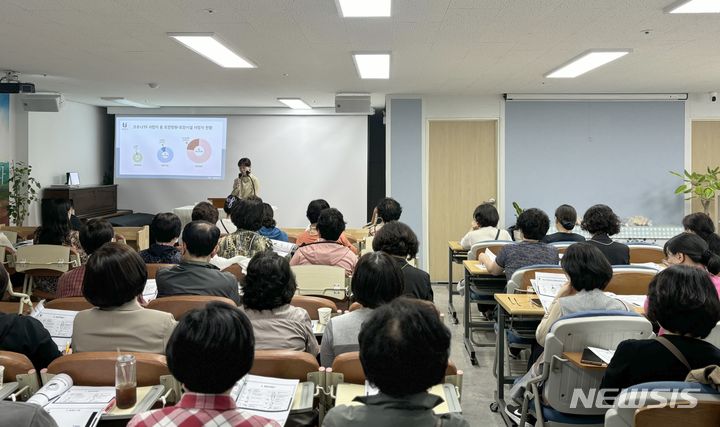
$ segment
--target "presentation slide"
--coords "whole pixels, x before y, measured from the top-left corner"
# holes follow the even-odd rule
[[[116,120],[115,143],[115,178],[218,179],[224,179],[227,119],[208,117],[141,117],[117,116]]]

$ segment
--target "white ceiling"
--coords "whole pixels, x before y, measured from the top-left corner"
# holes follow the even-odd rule
[[[393,0],[393,18],[340,19],[334,0],[0,0],[0,68],[29,73],[45,73],[49,76],[25,76],[22,80],[35,82],[39,90],[61,91],[70,99],[97,105],[110,105],[99,98],[113,95],[164,106],[280,106],[276,97],[301,97],[314,106],[332,106],[335,92],[371,92],[374,106],[383,105],[385,94],[499,94],[507,92],[701,92],[720,89],[720,15],[668,15],[662,10],[675,0]],[[166,32],[215,32],[238,52],[259,65],[257,69],[224,69],[189,51],[167,36]],[[543,79],[543,74],[590,48],[633,48],[629,56],[575,79]],[[390,80],[361,81],[357,76],[351,56],[351,51],[393,51]],[[159,82],[159,89],[149,89],[147,82]]]

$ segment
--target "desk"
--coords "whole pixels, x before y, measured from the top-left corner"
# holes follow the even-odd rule
[[[584,363],[582,361],[582,352],[563,352],[562,357],[570,361],[574,365],[579,368],[588,370],[593,371],[604,371],[608,368],[606,364],[600,365],[595,365]]]
[[[454,385],[450,384],[440,384],[430,388],[429,393],[440,397],[445,401],[434,408],[433,412],[438,415],[452,412],[461,413],[461,408],[456,389]],[[335,406],[342,405],[348,405],[353,406],[362,405],[362,403],[353,401],[356,397],[365,395],[365,385],[346,383],[341,383],[337,386]]]
[[[459,323],[457,316],[457,313],[454,307],[453,300],[453,295],[459,295],[459,292],[454,288],[453,277],[453,263],[460,263],[467,259],[468,251],[463,248],[458,241],[449,241],[448,244],[448,313],[454,325]]]
[[[513,425],[513,422],[509,419],[505,413],[504,388],[505,384],[512,384],[515,378],[513,377],[506,377],[504,368],[505,358],[505,343],[506,321],[506,317],[520,317],[538,319],[543,317],[545,313],[544,309],[530,302],[536,296],[533,294],[495,294],[494,297],[498,307],[498,326],[496,352],[497,361],[496,366],[496,370],[497,389],[495,393],[495,402],[490,405],[490,409],[494,412],[499,412],[503,419],[506,425]]]
[[[489,274],[487,270],[476,260],[463,260],[465,281],[464,304],[464,311],[463,315],[464,327],[464,344],[470,358],[472,365],[477,365],[477,360],[475,350],[475,345],[480,346],[494,346],[496,343],[473,343],[471,335],[472,329],[482,329],[488,331],[494,331],[495,322],[490,320],[484,321],[473,321],[470,315],[471,293],[471,286],[475,287],[472,292],[481,297],[491,297],[497,293],[505,292],[507,281],[505,276],[496,276]],[[495,300],[489,299],[487,303],[494,303]]]

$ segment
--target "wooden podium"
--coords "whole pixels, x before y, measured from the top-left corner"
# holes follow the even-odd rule
[[[59,186],[47,187],[43,189],[43,199],[69,199],[72,203],[75,210],[75,215],[80,219],[85,219],[101,217],[105,218],[130,213],[133,211],[118,211],[117,206],[117,185],[111,185],[83,186]]]

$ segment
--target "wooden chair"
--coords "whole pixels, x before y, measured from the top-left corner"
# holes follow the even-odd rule
[[[148,249],[150,244],[149,241],[149,226],[144,226],[142,227],[113,227],[114,233],[121,235],[125,238],[126,243],[137,251]]]
[[[72,267],[79,266],[79,258],[76,251],[67,246],[39,244],[19,247],[13,257],[14,261],[12,263],[16,271],[20,273],[25,273],[24,283],[20,293],[15,292],[12,287],[8,287],[8,291],[12,297],[20,297],[20,306],[19,313],[21,313],[24,305],[32,306],[29,296],[33,293],[34,277],[60,276]]]
[[[332,373],[337,374],[342,374],[344,378],[342,382],[357,384],[365,384],[366,378],[359,356],[359,351],[353,352],[343,353],[335,357],[332,367]],[[448,365],[446,369],[446,377],[463,375],[462,371],[458,371],[456,366],[452,361],[448,361]]]
[[[716,426],[720,425],[720,401],[701,401],[697,401],[697,406],[691,409],[676,408],[666,405],[648,406],[640,408],[635,412],[634,425],[637,427],[673,427],[677,426],[690,427],[699,427]]]
[[[82,352],[63,356],[54,360],[46,369],[49,374],[67,373],[72,379],[75,385],[92,386],[115,386],[115,363],[118,356],[116,352]],[[156,385],[161,383],[160,377],[170,375],[165,356],[157,354],[132,352],[136,359],[136,369],[137,383],[139,387]]]
[[[27,356],[23,354],[9,351],[0,351],[0,365],[5,367],[3,378],[4,382],[9,382],[16,381],[17,375],[27,374],[29,371],[34,369],[34,366]]]
[[[630,263],[633,264],[646,263],[653,262],[651,263],[661,264],[665,258],[665,254],[663,248],[659,246],[649,245],[634,245],[629,245],[630,255]]]
[[[337,307],[334,302],[326,298],[309,296],[295,295],[292,299],[290,305],[305,309],[308,313],[311,320],[319,320],[318,309],[321,308],[326,307],[331,309],[333,313],[337,312]]]
[[[95,307],[83,297],[66,297],[52,300],[45,303],[45,308],[54,309],[76,311],[81,311]]]
[[[146,308],[153,309],[170,313],[179,321],[191,309],[202,308],[210,302],[215,301],[223,302],[236,307],[235,301],[224,297],[203,295],[174,295],[155,299],[149,302]]]
[[[242,267],[236,263],[235,263],[231,265],[222,270],[224,272],[228,272],[234,275],[238,281],[238,283],[243,284],[245,279],[245,275],[243,271],[242,272]]]
[[[147,274],[148,272],[148,279],[155,279],[156,275],[159,270],[171,268],[175,266],[175,264],[148,263],[150,264],[146,264]]]
[[[288,379],[297,379],[301,381],[308,381],[308,375],[319,371],[319,366],[317,359],[307,352],[288,350],[256,350],[252,368],[251,367],[250,374]]]
[[[345,283],[345,271],[342,267],[322,265],[297,265],[291,267],[296,279],[298,287],[297,292],[300,295],[311,295],[335,298],[341,300],[347,298],[347,289]]]
[[[647,295],[648,288],[650,281],[654,278],[657,273],[656,269],[642,267],[622,266],[615,266],[613,269],[613,275],[605,291],[614,293],[618,295]]]

